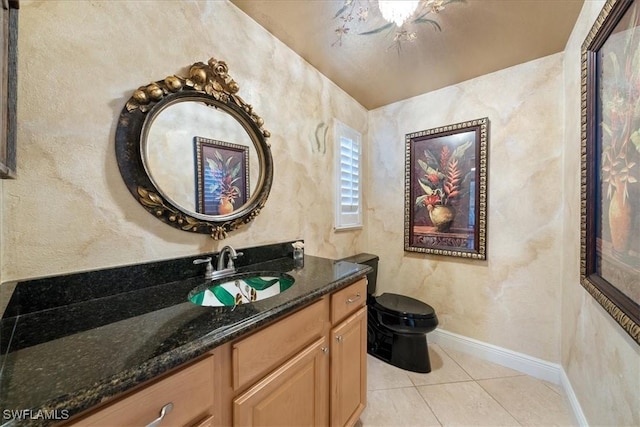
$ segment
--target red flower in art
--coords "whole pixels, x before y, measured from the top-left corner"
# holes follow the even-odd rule
[[[437,173],[431,173],[424,176],[433,184],[439,184],[437,183],[441,180],[440,179]]]
[[[427,196],[423,199],[424,206],[440,204],[439,203],[441,202],[441,197],[437,194],[432,194]]]
[[[438,158],[433,154],[429,148],[424,148],[424,158],[420,158],[416,161],[425,174],[418,179],[418,183],[425,193],[417,197],[416,202],[416,206],[452,205],[462,194],[461,187],[463,178],[463,174],[460,168],[459,159],[463,157],[465,152],[473,145],[473,141],[468,141],[457,146],[453,153],[448,146],[444,145],[440,148]]]

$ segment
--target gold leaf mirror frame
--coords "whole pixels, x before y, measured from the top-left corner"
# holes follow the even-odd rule
[[[136,89],[122,110],[118,122],[115,141],[117,162],[124,181],[134,198],[152,215],[167,224],[184,231],[209,234],[215,240],[225,239],[229,233],[250,222],[259,214],[269,195],[273,178],[273,162],[267,138],[271,135],[264,127],[263,119],[238,95],[239,85],[230,77],[226,62],[211,58],[207,63],[197,62],[189,67],[189,75],[185,77],[171,75],[162,80],[149,83]],[[248,134],[258,159],[257,182],[247,202],[232,212],[224,215],[205,215],[175,203],[156,182],[151,175],[143,154],[149,130],[158,114],[170,106],[182,102],[193,102],[211,107],[212,111],[226,113],[240,124]]]

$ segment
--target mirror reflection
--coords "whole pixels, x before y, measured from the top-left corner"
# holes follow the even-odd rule
[[[229,75],[227,63],[211,57],[207,62],[197,62],[191,65],[187,76],[170,75],[163,79],[138,87],[121,111],[116,132],[116,155],[121,175],[131,194],[150,214],[170,226],[193,233],[205,233],[217,240],[225,239],[229,233],[251,222],[260,213],[268,197],[273,179],[273,163],[270,147],[267,141],[271,134],[263,126],[265,121],[238,95],[239,84]]]
[[[241,123],[221,107],[190,99],[182,99],[177,102],[169,105],[155,115],[149,126],[147,134],[142,146],[143,162],[152,181],[168,200],[187,211],[207,215],[225,215],[243,207],[251,197],[259,180],[260,168],[259,156],[253,141]]]

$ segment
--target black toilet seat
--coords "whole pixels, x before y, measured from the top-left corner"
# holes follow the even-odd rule
[[[377,322],[397,334],[423,335],[435,329],[438,323],[437,317],[433,308],[427,304],[415,299],[401,295],[386,293],[374,298],[370,307],[370,316],[374,316]]]
[[[376,305],[383,311],[393,315],[417,319],[432,319],[435,315],[434,309],[429,305],[416,299],[402,295],[390,293],[383,293],[383,294],[375,298]]]

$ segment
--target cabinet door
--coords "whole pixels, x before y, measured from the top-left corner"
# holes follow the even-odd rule
[[[365,306],[353,315],[332,329],[331,364],[331,426],[354,426],[366,404],[366,380],[367,312]]]
[[[325,337],[319,339],[235,399],[233,403],[233,426],[324,426],[328,424],[328,380],[329,358]]]

